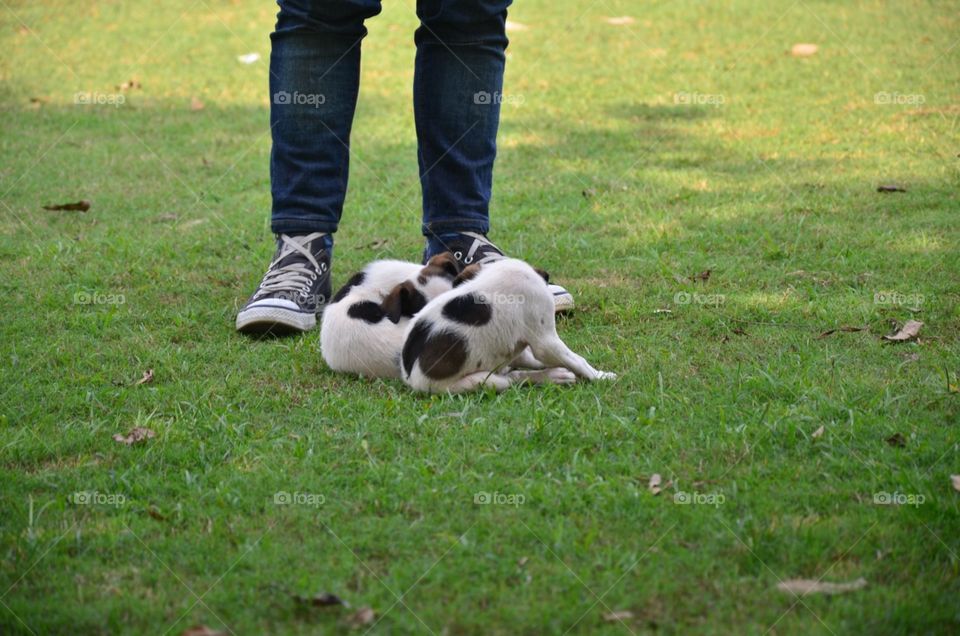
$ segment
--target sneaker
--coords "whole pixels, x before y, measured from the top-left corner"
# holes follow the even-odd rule
[[[276,253],[257,289],[237,315],[235,328],[242,333],[265,335],[278,335],[307,331],[315,328],[318,315],[322,310],[331,292],[330,268],[332,244],[327,234],[317,232],[306,235],[294,236],[283,234],[278,236]]]
[[[480,264],[492,262],[505,257],[504,253],[483,234],[472,232],[464,232],[456,234],[442,235],[428,240],[423,257],[424,264],[431,257],[443,251],[448,251],[452,252],[457,261],[464,267],[471,264]],[[553,295],[555,303],[555,312],[559,313],[572,310],[575,306],[572,294],[562,286],[548,282],[548,287]]]

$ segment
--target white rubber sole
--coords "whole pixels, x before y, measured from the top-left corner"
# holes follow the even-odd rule
[[[571,293],[564,288],[558,285],[552,284],[548,284],[549,289],[553,295],[555,303],[555,313],[561,313],[573,310],[575,307],[575,302]]]
[[[304,332],[314,329],[317,323],[316,317],[313,313],[300,312],[278,307],[250,307],[239,312],[236,318],[236,330],[245,333],[268,334],[280,334],[292,331]]]

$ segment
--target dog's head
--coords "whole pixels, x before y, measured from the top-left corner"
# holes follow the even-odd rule
[[[450,289],[454,280],[462,270],[460,265],[451,252],[445,252],[431,257],[420,271],[416,279],[417,286],[428,300]]]
[[[427,304],[427,297],[416,286],[413,281],[405,281],[392,289],[381,303],[382,312],[390,321],[396,324],[403,318],[411,318]],[[450,288],[449,282],[446,289]]]

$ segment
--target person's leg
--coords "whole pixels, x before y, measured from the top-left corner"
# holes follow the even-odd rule
[[[277,236],[277,250],[257,289],[238,313],[235,327],[240,331],[253,334],[298,332],[312,329],[331,292],[332,233],[337,230],[347,186],[350,134],[358,92],[360,68],[360,42],[366,33],[363,20],[380,12],[380,0],[278,0],[280,10],[272,39],[270,78],[272,151],[271,155],[272,229]]]
[[[466,231],[484,234],[489,230],[489,210],[507,40],[505,29],[506,12],[511,0],[418,0],[417,12],[422,23],[414,35],[417,47],[414,83],[414,107],[418,146],[418,159],[423,198],[423,235],[435,241],[439,236]]]
[[[270,63],[271,129],[273,144],[271,156],[272,230],[277,234],[331,233],[336,231],[341,215],[348,180],[349,140],[360,82],[360,43],[366,32],[363,20],[380,13],[380,0],[277,0],[280,7],[275,30],[271,36],[272,45]]]
[[[419,0],[417,10],[421,23],[415,35],[417,50],[414,83],[414,106],[418,145],[418,158],[423,199],[422,231],[427,239],[423,260],[444,251],[451,251],[461,264],[481,263],[503,258],[503,252],[486,237],[489,227],[489,213],[505,63],[505,52],[508,42],[505,32],[506,15],[512,0]],[[574,308],[573,296],[560,285],[550,284],[558,312]]]

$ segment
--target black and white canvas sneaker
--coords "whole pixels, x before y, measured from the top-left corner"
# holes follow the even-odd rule
[[[444,249],[451,251],[459,263],[464,267],[475,263],[480,264],[488,263],[505,257],[504,253],[483,234],[472,232],[463,232],[452,236],[444,235],[438,242],[442,243]],[[555,303],[555,312],[559,313],[569,311],[576,306],[572,295],[567,289],[554,283],[548,283],[548,287],[553,295]],[[429,242],[423,258],[423,263],[436,254],[430,253]]]
[[[317,232],[306,235],[294,236],[280,234],[277,240],[277,250],[267,271],[257,289],[236,316],[236,329],[244,333],[262,335],[280,335],[311,330],[317,325],[317,315],[323,310],[331,291],[331,279],[330,274],[331,252],[326,234]]]

